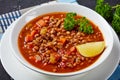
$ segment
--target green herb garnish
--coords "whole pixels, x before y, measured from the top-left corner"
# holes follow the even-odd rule
[[[111,21],[112,19],[112,8],[109,4],[104,2],[104,0],[97,0],[95,10],[97,12],[102,16],[108,21]]]
[[[117,4],[115,12],[113,16],[112,25],[113,28],[117,33],[120,32],[120,5],[118,6]]]
[[[79,30],[82,32],[89,34],[93,33],[94,32],[92,27],[89,22],[85,17],[82,17],[82,18],[77,21],[79,22],[77,22],[79,26]]]
[[[90,34],[94,32],[92,27],[89,22],[85,17],[79,18],[81,19],[77,19],[73,18],[78,14],[71,12],[69,13],[67,13],[64,21],[64,29],[66,30],[70,30],[74,29],[75,25],[80,27],[78,27],[78,30],[87,34]]]
[[[75,15],[76,17],[76,13],[70,12],[71,13],[67,13],[64,21],[64,29],[67,30],[72,30],[74,28],[76,21],[74,18]]]

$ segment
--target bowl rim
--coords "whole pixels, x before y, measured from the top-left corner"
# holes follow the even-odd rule
[[[35,68],[32,64],[31,66],[29,65],[20,58],[16,53],[13,47],[14,47],[12,43],[12,36],[14,33],[14,28],[23,17],[24,17],[29,13],[36,10],[45,6],[52,5],[69,5],[67,6],[71,5],[76,6],[82,6],[80,7],[88,9],[93,12],[97,15],[97,16],[103,20],[104,20],[104,21],[106,24],[107,25],[110,27],[110,26],[107,22],[106,20],[93,10],[92,10],[89,8],[81,5],[68,3],[47,3],[43,4],[39,6],[37,6],[23,14],[17,21],[14,26],[13,28],[12,26],[12,30],[10,36],[10,45],[14,55],[19,61],[21,63],[28,68],[37,72],[44,74],[55,76],[70,76],[83,73],[87,72],[95,68],[101,64],[105,59],[108,59],[106,58],[110,55],[107,55],[104,59],[101,60],[103,61],[101,61],[96,65],[87,69],[85,67],[85,71],[84,69],[73,72],[67,73],[55,73],[46,71],[39,69],[36,67]],[[112,31],[110,31],[111,39],[112,37],[110,49],[111,50],[107,51],[109,54],[110,54],[111,51],[113,46],[113,38]]]

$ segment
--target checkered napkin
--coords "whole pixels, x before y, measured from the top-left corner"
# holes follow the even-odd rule
[[[11,23],[21,16],[21,15],[20,11],[12,11],[14,12],[10,12],[5,14],[0,15],[0,33],[4,33],[8,26],[10,26]]]
[[[15,21],[15,20],[21,16],[21,12],[19,11],[15,11],[11,12],[0,15],[0,40],[2,36],[5,31],[10,25],[11,23]]]
[[[7,13],[0,15],[0,40],[2,36],[5,31],[10,25],[12,22],[13,22],[22,15],[21,11],[23,10],[19,11],[15,11]],[[120,80],[120,65],[119,65],[113,74],[108,80]],[[72,3],[77,3],[76,0],[56,0],[59,2],[64,2],[69,3],[67,2]]]

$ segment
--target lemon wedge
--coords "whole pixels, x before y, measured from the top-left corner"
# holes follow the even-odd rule
[[[105,42],[103,41],[99,41],[101,42],[92,42],[79,45],[76,46],[77,51],[83,56],[86,57],[93,57],[98,55],[104,50],[105,46]]]

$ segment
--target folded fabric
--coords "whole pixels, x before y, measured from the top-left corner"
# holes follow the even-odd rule
[[[10,25],[11,23],[15,21],[15,20],[21,16],[21,12],[19,11],[15,11],[11,12],[0,15],[0,40],[2,36],[5,31]]]
[[[21,16],[21,15],[20,11],[12,11],[14,12],[10,12],[5,14],[0,15],[0,33],[6,32],[5,31],[10,24],[14,21]]]

